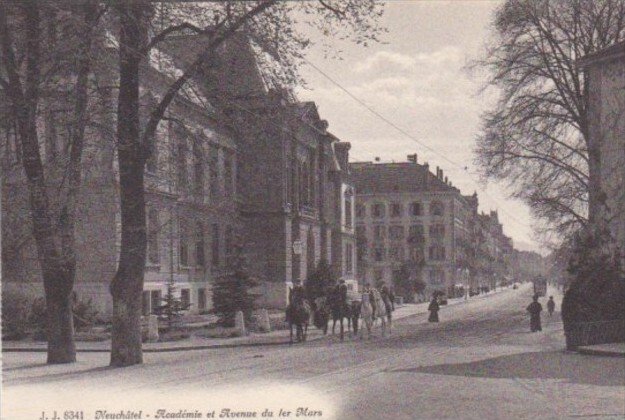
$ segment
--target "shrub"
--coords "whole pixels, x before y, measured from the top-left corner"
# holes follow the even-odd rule
[[[572,281],[563,299],[561,312],[565,329],[572,323],[623,319],[625,315],[621,306],[625,300],[625,287],[621,278],[621,270],[618,259],[609,249],[609,234],[606,230],[589,229],[577,234],[574,240],[573,252],[569,262],[568,271],[572,276]]]
[[[227,274],[218,278],[213,287],[213,310],[219,317],[221,325],[228,327],[234,326],[235,315],[238,311],[242,311],[244,315],[246,323],[251,324],[253,311],[255,308],[255,301],[258,296],[250,291],[257,286],[257,281],[249,275],[245,266],[245,262],[240,245],[236,247],[232,260],[229,265]]]
[[[1,313],[2,329],[2,339],[7,340],[18,340],[24,338],[26,334],[28,322],[29,304],[28,299],[24,296],[20,294],[12,292],[4,292],[2,295],[2,309]]]
[[[34,328],[34,333],[33,338],[38,341],[43,341],[47,340],[47,322],[46,311],[45,298],[39,297],[32,302],[29,317],[29,321],[30,325]]]
[[[327,290],[335,285],[338,277],[325,258],[322,258],[313,272],[309,274],[305,284],[306,295],[309,300],[314,302],[315,299],[326,295]]]
[[[76,331],[79,331],[90,327],[94,325],[98,320],[98,312],[94,307],[91,297],[87,300],[75,300],[73,306],[73,313],[74,327]]]

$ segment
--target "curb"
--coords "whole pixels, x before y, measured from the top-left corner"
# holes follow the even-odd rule
[[[577,353],[587,355],[597,356],[610,357],[616,357],[625,358],[625,351],[614,351],[608,350],[594,349],[586,347],[578,347]]]

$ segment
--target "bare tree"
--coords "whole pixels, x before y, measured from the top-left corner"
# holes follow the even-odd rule
[[[91,64],[91,48],[95,26],[100,16],[97,3],[88,0],[61,7],[52,4],[32,2],[17,3],[0,1],[0,86],[9,99],[8,119],[13,120],[17,128],[16,138],[27,183],[32,226],[45,291],[48,332],[48,363],[67,363],[76,361],[75,352],[71,295],[75,279],[76,257],[74,234],[76,219],[76,206],[81,180],[81,166],[87,117],[89,79]],[[71,126],[63,175],[55,197],[51,197],[50,174],[46,171],[41,154],[38,130],[39,108],[57,92],[60,85],[72,92],[70,118]],[[60,39],[55,35],[63,27],[76,35]],[[54,210],[52,201],[59,202],[58,210]]]
[[[478,139],[477,159],[486,177],[508,181],[514,191],[512,195],[527,202],[536,216],[543,220],[552,232],[566,235],[587,223],[597,213],[596,208],[604,199],[599,184],[600,155],[598,145],[591,141],[587,119],[586,80],[576,60],[625,38],[625,3],[621,0],[508,0],[498,9],[493,23],[494,37],[483,59],[475,64],[490,71],[488,87],[495,87],[500,95],[494,109],[483,114],[483,130]]]
[[[140,306],[146,256],[146,226],[143,169],[151,150],[155,132],[168,107],[189,81],[208,63],[215,58],[216,51],[237,33],[242,32],[259,46],[262,51],[271,55],[277,66],[273,67],[276,83],[298,82],[297,66],[301,61],[303,49],[310,44],[310,39],[296,30],[294,15],[314,17],[310,23],[320,29],[324,35],[350,37],[359,43],[375,40],[381,29],[376,23],[384,8],[379,2],[351,0],[346,1],[286,2],[274,0],[208,2],[199,5],[183,2],[157,6],[146,0],[133,2],[119,1],[113,4],[119,20],[119,56],[120,84],[117,115],[117,141],[119,166],[122,233],[119,266],[110,288],[113,299],[113,317],[111,366],[125,366],[142,363],[140,324]],[[171,36],[186,31],[202,35],[203,45],[198,54],[175,80],[152,110],[142,130],[139,116],[140,65],[148,58],[151,50]]]

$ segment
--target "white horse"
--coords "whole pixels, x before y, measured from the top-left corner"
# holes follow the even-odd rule
[[[374,322],[378,319],[381,321],[382,327],[382,336],[384,337],[386,334],[387,312],[387,308],[383,299],[379,291],[375,287],[372,291],[375,308],[373,316]]]
[[[372,338],[371,337],[371,331],[373,324],[373,308],[370,301],[370,296],[369,292],[364,292],[361,296],[361,317],[364,325],[361,325],[360,330],[360,336],[361,340],[363,337],[365,326],[368,333],[368,339]]]

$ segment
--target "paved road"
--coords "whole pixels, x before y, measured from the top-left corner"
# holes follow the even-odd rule
[[[479,418],[483,419],[584,417],[615,418],[625,416],[625,363],[623,359],[586,356],[564,352],[561,325],[558,314],[546,319],[543,333],[530,333],[525,310],[532,292],[527,285],[518,290],[510,290],[487,298],[442,308],[440,324],[428,324],[424,314],[395,322],[391,337],[381,337],[378,329],[371,340],[354,339],[341,342],[332,338],[295,346],[226,349],[177,353],[147,354],[144,365],[120,370],[106,368],[106,354],[82,354],[79,364],[68,366],[43,366],[41,354],[4,354],[4,419],[28,418],[24,406],[30,396],[37,395],[37,410],[83,409],[88,417],[97,410],[143,409],[142,418],[155,418],[159,407],[167,408],[172,416],[201,412],[204,418],[214,410],[217,418],[224,407],[234,410],[221,418],[240,418],[248,411],[258,410],[257,419],[267,407],[275,418],[395,419],[430,418]],[[12,416],[6,417],[7,409],[12,409]]]

